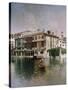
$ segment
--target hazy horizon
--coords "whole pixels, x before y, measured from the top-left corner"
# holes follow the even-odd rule
[[[22,32],[28,30],[34,30],[41,29],[41,30],[45,29],[45,31],[50,30],[56,32],[58,34],[61,32],[63,32],[65,36],[66,32],[66,6],[58,5],[50,5],[36,4],[31,4],[17,3],[11,3],[11,33],[15,33]]]

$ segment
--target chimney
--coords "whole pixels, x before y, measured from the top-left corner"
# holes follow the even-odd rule
[[[51,34],[51,33],[48,29],[47,34]]]
[[[63,39],[63,32],[61,32],[61,36]]]

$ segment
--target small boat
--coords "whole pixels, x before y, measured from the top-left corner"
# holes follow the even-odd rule
[[[40,69],[45,69],[45,65],[42,63],[40,63],[39,66]]]

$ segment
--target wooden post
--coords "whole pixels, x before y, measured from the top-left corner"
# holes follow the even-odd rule
[[[16,61],[15,59],[17,65],[17,57],[15,57]]]
[[[21,51],[21,55],[22,57],[22,53]]]
[[[17,57],[17,53],[16,51],[16,55]]]
[[[22,69],[22,57],[21,59],[21,71]]]
[[[62,58],[61,47],[60,49],[60,53],[59,58],[61,64],[62,62]]]
[[[61,49],[60,47],[59,54],[59,59],[61,62]]]

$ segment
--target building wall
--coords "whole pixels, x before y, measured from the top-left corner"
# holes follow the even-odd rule
[[[32,42],[37,45],[35,45],[36,47],[34,48],[41,49],[39,48],[44,47],[44,42],[45,44],[44,40],[44,36],[41,32],[41,34],[34,35],[33,37],[33,41]]]
[[[67,42],[63,41],[63,39],[59,39],[58,44],[57,46],[62,48],[66,48],[66,43]]]
[[[13,38],[11,38],[11,50],[15,48],[15,39]]]
[[[48,36],[46,36],[46,50],[50,49],[50,37]]]
[[[54,48],[56,48],[58,44],[58,38],[54,38]]]
[[[49,57],[49,53],[47,51],[49,50],[47,49],[56,48],[57,42],[58,42],[58,38],[47,36],[46,37],[46,50],[45,50],[43,55],[44,55],[45,58]]]
[[[44,33],[40,33],[40,34],[38,33],[31,35],[31,36],[30,35],[26,36],[26,39],[25,36],[23,38],[19,38],[15,40],[15,47],[17,47],[17,48],[22,47],[20,48],[21,49],[21,48],[25,48],[26,47],[26,48],[30,48],[32,50],[33,49],[33,50],[38,52],[40,51],[41,54],[41,51],[43,51],[43,54],[45,58],[46,56],[49,56],[49,55],[47,51],[48,49],[55,48],[57,45],[58,38],[54,37],[52,35],[48,35]],[[26,41],[26,43],[24,43]],[[30,36],[30,37],[29,36]]]
[[[41,53],[42,49],[43,47],[44,55],[45,57],[47,53],[48,55],[47,51],[48,49],[55,48],[56,47],[58,38],[48,35],[44,34],[40,33],[42,34],[37,34],[32,37],[34,38],[33,41],[34,47],[33,48],[37,49],[38,53],[40,51]]]

